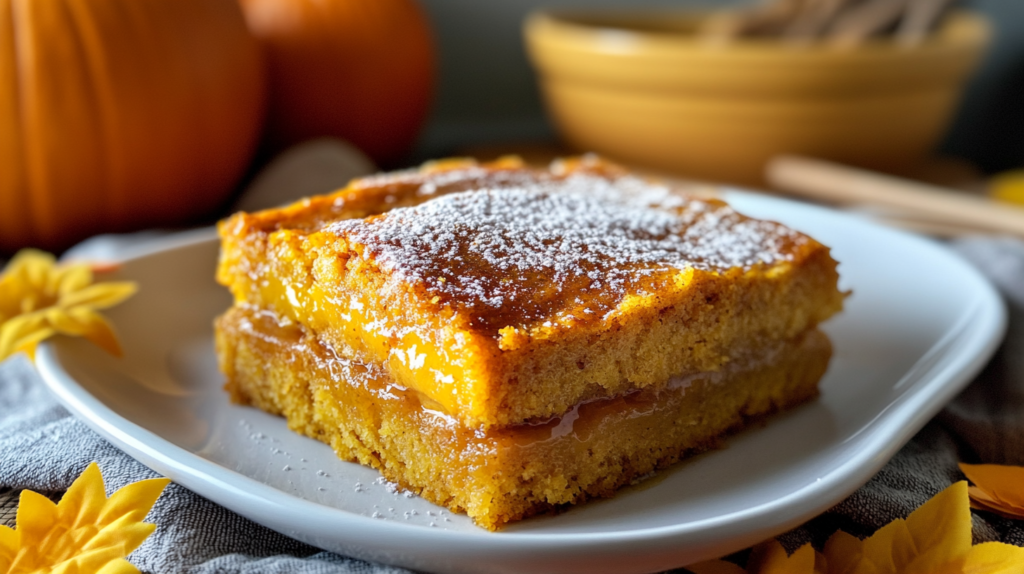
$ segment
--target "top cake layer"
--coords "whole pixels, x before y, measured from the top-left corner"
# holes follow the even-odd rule
[[[791,261],[808,238],[779,224],[744,217],[720,201],[682,198],[628,176],[611,180],[580,172],[562,179],[537,182],[527,186],[490,187],[443,196],[414,207],[400,208],[376,217],[332,223],[322,229],[346,241],[345,248],[371,260],[393,282],[420,286],[424,296],[466,315],[475,331],[496,337],[503,329],[529,330],[556,324],[570,326],[602,320],[629,296],[642,296],[656,292],[689,268],[718,274],[733,269],[747,270]]]
[[[665,384],[674,375],[719,369],[732,356],[770,340],[794,337],[841,308],[834,262],[821,244],[780,224],[743,217],[721,201],[688,197],[594,161],[565,161],[544,172],[507,161],[481,166],[463,163],[436,164],[420,171],[361,180],[334,194],[254,215],[238,214],[220,225],[224,246],[218,278],[230,288],[240,304],[257,305],[305,325],[344,356],[384,366],[399,385],[418,391],[426,402],[471,426],[510,425],[559,415],[581,401]]]

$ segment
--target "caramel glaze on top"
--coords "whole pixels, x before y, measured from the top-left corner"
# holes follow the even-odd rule
[[[343,207],[349,214],[322,208],[325,217],[299,216],[310,228],[345,240],[350,250],[375,263],[393,288],[421,293],[424,303],[447,307],[468,319],[474,330],[493,337],[508,328],[523,329],[568,327],[603,320],[629,296],[655,295],[659,288],[679,279],[689,267],[714,273],[743,272],[798,259],[817,244],[811,239],[780,224],[744,217],[721,201],[686,197],[669,188],[618,172],[607,164],[578,161],[554,165],[550,171],[538,171],[519,166],[442,166],[438,169],[365,179],[351,186],[347,193],[357,201],[345,201],[343,190],[331,205]],[[386,213],[353,220],[358,200],[373,206],[371,195]]]

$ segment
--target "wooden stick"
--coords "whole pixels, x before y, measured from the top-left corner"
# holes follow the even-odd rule
[[[814,0],[806,3],[804,9],[793,18],[783,31],[783,37],[789,40],[808,41],[819,38],[828,27],[834,18],[846,4],[846,0]]]
[[[827,32],[829,43],[837,46],[852,47],[862,43],[866,38],[880,33],[898,20],[906,8],[908,0],[866,0],[840,13]]]
[[[882,206],[904,210],[920,221],[982,230],[994,233],[1004,233],[1024,237],[1024,208],[1000,204],[989,200],[948,189],[818,160],[794,156],[781,156],[770,160],[766,168],[766,178],[776,188],[814,199],[843,204],[857,203]]]
[[[877,222],[894,227],[913,232],[943,238],[950,238],[961,237],[971,235],[981,235],[986,234],[986,231],[970,227],[963,227],[944,223],[904,219],[882,216],[874,218]]]
[[[944,13],[950,6],[952,0],[915,0],[908,5],[906,13],[896,32],[897,40],[906,45],[914,45],[923,41],[930,32],[934,29]]]

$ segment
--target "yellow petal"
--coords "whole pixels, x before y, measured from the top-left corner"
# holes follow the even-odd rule
[[[806,544],[789,556],[782,545],[775,539],[771,539],[754,547],[747,565],[748,572],[759,574],[815,574],[816,552],[810,544]]]
[[[935,565],[951,563],[966,556],[971,547],[972,537],[972,523],[966,481],[958,481],[937,494],[919,508],[910,514],[906,522],[919,555],[928,554]]]
[[[84,263],[77,263],[75,264],[67,264],[59,268],[55,274],[55,278],[57,283],[54,290],[60,297],[87,288],[93,281],[92,267]]]
[[[124,556],[120,548],[104,548],[80,553],[56,565],[52,571],[57,572],[89,574],[104,571],[103,568],[115,568],[123,568]]]
[[[115,561],[109,562],[96,573],[98,574],[139,574],[139,570],[133,565],[123,559],[120,559]]]
[[[22,490],[19,500],[19,505],[16,516],[17,531],[23,543],[28,540],[42,540],[47,536],[57,523],[58,516],[57,505],[44,496],[29,490]]]
[[[43,311],[46,322],[54,329],[60,333],[71,336],[82,336],[86,331],[88,326],[74,317],[65,309],[58,307],[52,307]]]
[[[18,254],[0,277],[0,360],[22,349],[32,355],[39,342],[52,334],[43,328],[74,336],[84,336],[100,347],[115,355],[121,355],[120,346],[109,323],[95,311],[115,305],[137,292],[137,286],[131,282],[120,282],[93,284],[93,271],[87,263],[69,264],[56,268],[53,256],[43,252],[28,250]]]
[[[51,289],[51,277],[54,276],[56,268],[55,261],[51,254],[46,253],[39,257],[32,257],[26,260],[26,264],[22,270],[22,278],[28,285],[32,289],[51,298],[55,293],[55,285]]]
[[[863,541],[843,531],[837,531],[827,541],[824,548],[824,554],[828,568],[829,574],[855,574],[863,561]]]
[[[0,572],[8,572],[11,564],[20,546],[20,538],[14,530],[4,525],[0,525]]]
[[[1019,512],[1024,512],[1024,467],[987,464],[981,465],[972,465],[960,463],[960,469],[977,488],[987,493],[990,497]]]
[[[1019,574],[1024,573],[1024,548],[996,542],[989,542],[973,546],[967,556],[963,568],[963,574]]]
[[[157,526],[141,522],[166,484],[166,479],[153,479],[124,487],[108,500],[105,495],[102,475],[94,462],[76,480],[57,506],[41,495],[23,491],[17,519],[18,525],[14,531],[0,531],[0,556],[14,555],[0,572],[44,574],[83,574],[136,572],[135,568],[122,559],[135,550]]]
[[[40,331],[47,329],[47,323],[45,317],[38,313],[17,316],[0,324],[0,361],[17,352],[24,346],[25,339]]]
[[[739,566],[730,562],[722,560],[710,560],[684,567],[695,574],[746,574],[745,570]]]
[[[101,315],[86,307],[76,307],[67,310],[67,314],[78,323],[84,326],[82,336],[114,356],[121,357],[122,349],[110,323]]]
[[[872,565],[880,574],[902,574],[902,569],[911,562],[916,555],[913,538],[903,519],[896,519],[878,530],[872,535],[863,541],[863,560]]]
[[[102,476],[97,462],[92,462],[72,484],[63,496],[57,506],[61,520],[72,528],[78,528],[86,524],[97,524],[107,502],[106,494]]]
[[[42,329],[29,334],[17,341],[15,352],[25,352],[31,361],[35,361],[35,353],[39,343],[57,334],[53,329]]]
[[[923,552],[901,571],[901,574],[962,574],[964,562],[966,558],[966,553],[962,556],[950,557],[937,548],[933,548]]]
[[[47,278],[54,268],[56,261],[52,254],[34,249],[22,249],[10,261],[4,271],[4,276],[9,276],[28,281],[34,285],[40,286],[44,285]]]
[[[939,560],[933,551],[919,558],[906,569],[903,574],[963,574],[964,563],[965,557],[956,558],[951,561],[945,562]]]
[[[37,573],[32,574],[81,574],[81,570],[80,570],[76,561],[70,561],[58,564],[51,569],[44,570],[42,569]]]
[[[999,200],[1011,203],[1024,204],[1024,170],[1015,170],[998,174],[990,180],[989,191],[990,195]]]
[[[156,528],[155,524],[134,521],[128,516],[123,516],[101,530],[89,540],[81,549],[90,550],[102,548],[118,548],[120,556],[126,556],[136,549]]]
[[[143,520],[170,481],[166,478],[158,478],[140,481],[130,484],[120,489],[111,496],[100,518],[100,522],[106,524],[126,515],[137,521]]]
[[[84,305],[97,309],[104,309],[115,305],[125,300],[137,292],[138,288],[135,282],[109,282],[107,283],[100,283],[62,295],[60,299],[60,306],[65,307]]]

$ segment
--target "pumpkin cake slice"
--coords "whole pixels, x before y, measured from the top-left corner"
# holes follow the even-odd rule
[[[218,356],[232,400],[287,417],[290,428],[331,444],[340,457],[378,468],[387,478],[490,529],[544,511],[604,495],[690,453],[713,447],[725,433],[742,427],[751,419],[813,398],[832,351],[817,325],[842,308],[835,262],[821,243],[779,224],[741,216],[722,201],[691,196],[636,178],[600,161],[585,158],[555,163],[550,170],[533,170],[511,159],[488,165],[448,161],[415,171],[358,180],[339,192],[256,214],[237,214],[220,225],[223,244],[218,279],[232,290],[236,304],[216,322]]]
[[[686,197],[592,160],[561,162],[549,170],[533,170],[509,160],[491,165],[444,163],[413,172],[358,181],[334,194],[257,214],[237,214],[220,225],[223,249],[217,278],[231,289],[237,303],[261,308],[302,325],[343,358],[379,367],[394,381],[468,427],[499,427],[560,416],[583,401],[663,388],[673,376],[716,371],[750,348],[799,336],[842,308],[835,263],[825,246],[780,224],[744,217],[719,200]]]

